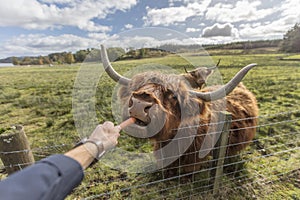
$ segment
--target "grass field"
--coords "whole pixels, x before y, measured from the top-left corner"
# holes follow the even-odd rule
[[[262,54],[241,54],[237,51],[228,53],[213,51],[211,59],[189,54],[182,55],[192,62],[209,66],[221,59],[219,70],[225,82],[229,80],[239,69],[250,63],[258,63],[257,67],[250,72],[242,82],[256,95],[260,110],[260,126],[254,143],[240,156],[246,161],[237,176],[227,176],[223,178],[224,183],[220,194],[221,198],[232,199],[300,199],[300,180],[298,171],[300,164],[299,141],[300,121],[300,89],[300,61],[279,60],[286,55],[276,53]],[[74,85],[79,70],[89,66],[75,64],[50,67],[45,66],[35,67],[20,67],[0,68],[0,128],[5,129],[14,124],[20,124],[24,126],[36,159],[36,161],[50,154],[64,152],[80,139],[75,126],[72,107],[74,100]],[[205,174],[194,178],[194,182],[179,179],[163,180],[159,172],[151,174],[137,174],[111,169],[100,162],[93,167],[87,170],[86,177],[83,183],[70,195],[68,199],[105,199],[109,197],[113,199],[171,199],[192,196],[191,199],[208,199],[213,197],[203,192],[204,184],[201,180],[205,179]],[[111,98],[115,85],[105,73],[96,84],[95,97],[89,97],[96,110],[96,121],[101,123],[107,120],[113,120]],[[175,55],[170,55],[166,57],[114,62],[114,66],[117,71],[123,74],[137,66],[147,66],[150,62],[168,66],[180,73],[184,72],[183,65],[189,65],[183,58]],[[151,148],[146,140],[136,139],[123,134],[119,142],[119,147],[129,151],[146,152],[151,152]],[[92,72],[89,79],[96,78]],[[96,66],[90,66],[92,70]],[[215,79],[214,75],[209,79]]]
[[[283,58],[285,60],[298,60],[299,62],[300,58],[300,55],[298,54],[293,54],[295,55],[290,55]]]

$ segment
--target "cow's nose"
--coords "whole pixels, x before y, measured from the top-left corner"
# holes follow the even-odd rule
[[[148,116],[148,111],[151,107],[153,104],[153,103],[141,100],[134,97],[132,97],[131,99],[132,103],[130,108],[129,106],[129,112],[130,116],[134,117],[142,121],[147,122],[149,117]]]

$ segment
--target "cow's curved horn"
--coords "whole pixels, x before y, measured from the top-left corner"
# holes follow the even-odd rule
[[[217,68],[219,66],[221,59],[219,59],[217,64],[214,66],[210,68],[207,69],[212,70],[213,70]]]
[[[190,92],[192,95],[196,95],[197,97],[202,99],[205,101],[212,101],[220,99],[224,97],[230,93],[241,81],[250,69],[251,69],[258,64],[254,63],[246,66],[242,69],[226,84],[222,87],[214,91],[205,93],[201,92],[193,91],[195,90],[190,90]]]
[[[221,57],[218,62],[215,66],[214,66],[207,69],[213,70],[219,67],[220,61],[221,63]]]
[[[114,70],[108,58],[106,49],[105,49],[104,45],[101,45],[101,58],[104,68],[107,73],[114,81],[118,82],[123,85],[127,85],[129,84],[131,80],[127,78],[122,76]]]
[[[219,59],[217,64],[216,67],[218,67],[220,63],[221,59]]]
[[[186,68],[187,67],[183,66],[186,73],[189,73]]]

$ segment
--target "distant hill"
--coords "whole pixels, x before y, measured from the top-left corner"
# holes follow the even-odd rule
[[[7,57],[9,58],[0,59],[0,63],[12,63],[13,61],[13,57]]]
[[[253,49],[262,48],[279,47],[282,41],[281,39],[277,40],[269,40],[249,41],[243,41],[230,43],[222,44],[197,45],[199,44],[192,45],[181,45],[167,44],[159,46],[158,49],[162,49],[166,51],[178,53],[181,52],[194,52],[199,51],[205,49],[205,50],[216,49],[238,49],[249,50]]]
[[[225,44],[211,45],[204,45],[203,47],[206,49],[250,49],[264,48],[275,47],[279,47],[279,46],[283,40],[281,39],[277,39],[279,40],[267,40],[249,41],[245,41],[229,43]]]

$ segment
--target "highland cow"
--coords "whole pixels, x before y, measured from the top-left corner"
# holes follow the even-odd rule
[[[138,74],[129,79],[118,74],[112,67],[108,59],[104,46],[101,46],[101,55],[103,64],[106,71],[111,78],[122,85],[118,93],[121,103],[124,107],[123,114],[123,118],[127,118],[132,117],[136,118],[136,123],[130,126],[126,131],[133,132],[140,137],[149,138],[153,143],[153,149],[157,162],[158,168],[167,168],[171,174],[179,172],[184,173],[196,171],[203,167],[203,163],[210,154],[218,138],[218,123],[222,123],[222,119],[218,119],[218,111],[225,110],[231,113],[233,121],[231,125],[227,150],[227,155],[233,155],[237,154],[247,146],[255,136],[255,127],[257,124],[258,108],[256,98],[241,82],[246,73],[257,64],[248,65],[238,72],[233,79],[223,86],[218,86],[206,87],[200,90],[196,89],[190,87],[188,81],[182,76],[170,74],[164,74],[157,72],[150,72]]]
[[[202,89],[205,85],[207,80],[212,74],[217,67],[218,67],[220,63],[220,58],[216,66],[208,68],[206,67],[198,67],[195,69],[191,71],[187,71],[186,67],[184,65],[185,72],[187,73],[180,75],[182,76],[187,80],[192,88]]]

